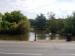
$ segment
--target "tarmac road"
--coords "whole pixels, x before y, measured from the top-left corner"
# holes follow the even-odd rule
[[[75,56],[75,42],[63,42],[59,41],[59,42],[54,41],[50,42],[32,42],[18,41],[0,41],[0,56]]]

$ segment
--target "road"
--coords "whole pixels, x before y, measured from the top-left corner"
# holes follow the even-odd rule
[[[75,56],[75,42],[63,42],[59,41],[59,42],[54,41],[46,42],[28,42],[20,41],[22,42],[16,41],[0,41],[0,56]]]

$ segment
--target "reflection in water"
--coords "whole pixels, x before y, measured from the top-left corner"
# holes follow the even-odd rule
[[[31,32],[29,33],[29,41],[34,41],[35,38],[35,33],[34,32]],[[45,40],[49,40],[49,35],[48,34],[46,34],[46,39]],[[36,38],[39,38],[36,36]],[[38,40],[38,39],[37,40]]]

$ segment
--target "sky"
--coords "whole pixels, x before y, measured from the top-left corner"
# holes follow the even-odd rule
[[[49,12],[53,12],[54,13],[56,18],[63,18],[67,16],[67,15],[71,15],[75,10],[75,0],[0,0],[0,11],[1,13],[10,12],[15,10],[19,10],[26,16],[31,19],[37,18],[36,17],[37,15],[41,13],[42,13],[46,16],[49,16],[47,15],[51,13]]]

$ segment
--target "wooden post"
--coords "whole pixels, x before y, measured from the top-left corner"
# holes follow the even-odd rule
[[[35,33],[35,37],[34,41],[36,41],[36,31]]]

